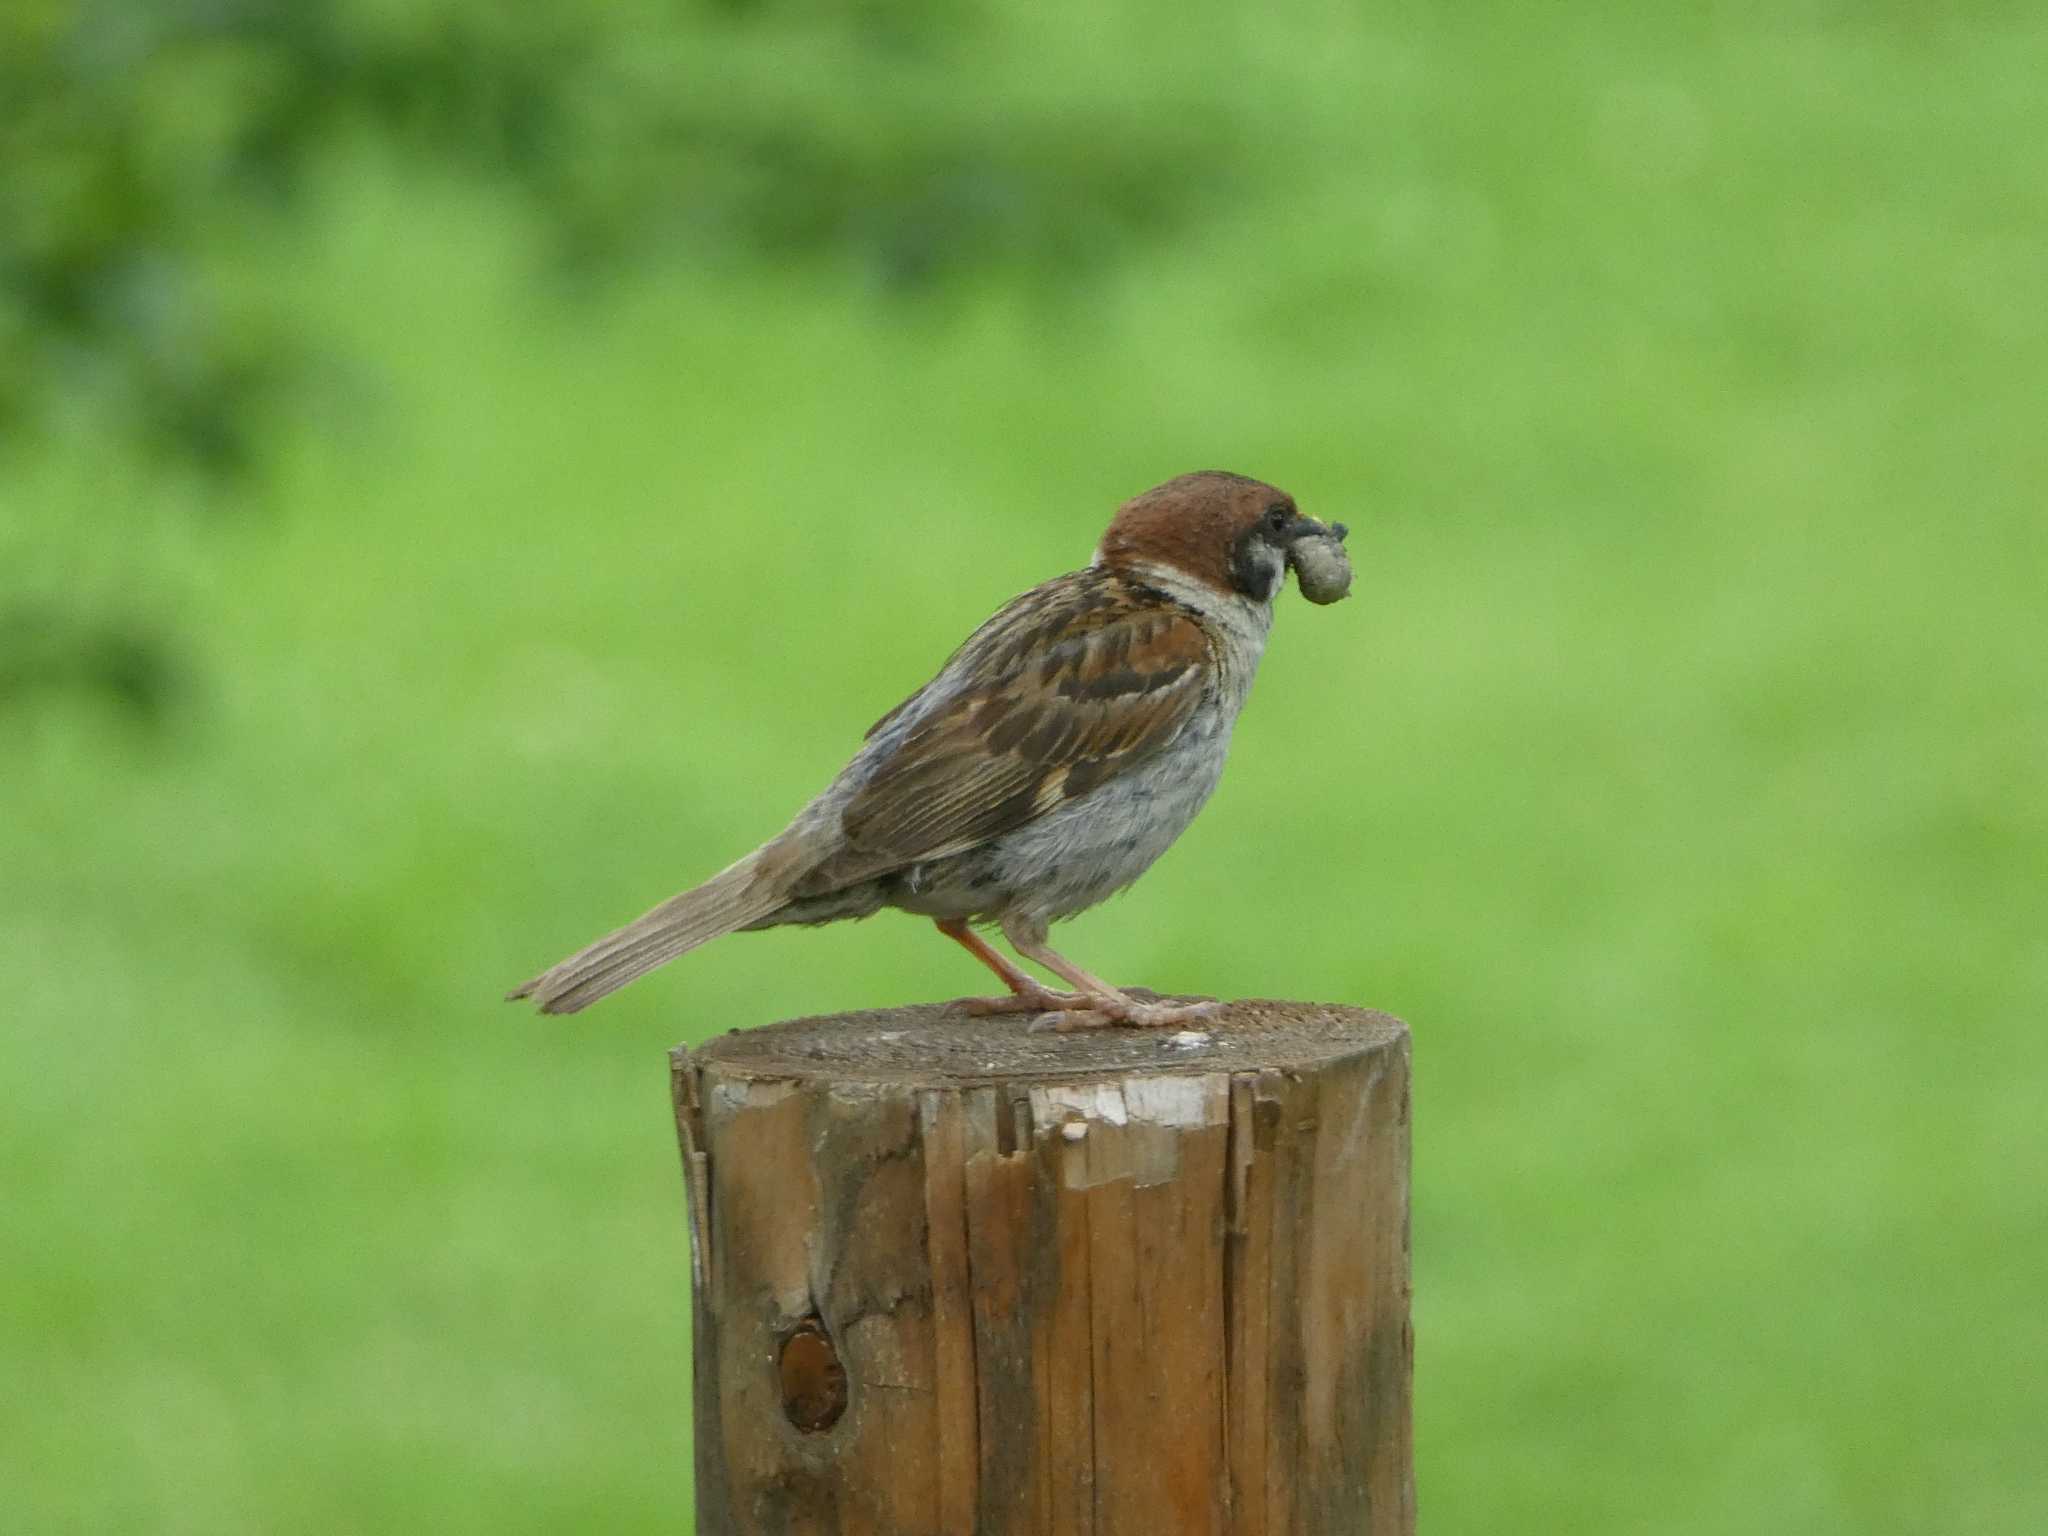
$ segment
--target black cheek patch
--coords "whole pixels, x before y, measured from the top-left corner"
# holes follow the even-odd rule
[[[1257,560],[1257,544],[1263,540],[1262,530],[1252,529],[1239,536],[1233,548],[1231,566],[1232,584],[1238,591],[1257,596],[1257,587],[1263,585],[1262,572]]]
[[[1255,527],[1242,534],[1234,545],[1231,566],[1232,583],[1235,589],[1259,602],[1272,597],[1284,575],[1284,563],[1277,568],[1268,563],[1271,548],[1263,527]]]

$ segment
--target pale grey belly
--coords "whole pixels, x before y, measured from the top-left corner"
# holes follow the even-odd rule
[[[1084,910],[1108,898],[1140,877],[1186,829],[1218,785],[1228,745],[1231,721],[1220,709],[1199,714],[1172,749],[1105,782],[1085,798],[1070,803],[971,852],[915,866],[895,876],[887,901],[904,910],[936,917],[998,918],[1011,912],[1050,921]]]

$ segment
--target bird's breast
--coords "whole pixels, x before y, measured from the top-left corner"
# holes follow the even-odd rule
[[[1138,879],[1188,827],[1217,786],[1222,773],[1236,707],[1206,700],[1173,743],[1142,763],[1135,764],[1086,795],[992,841],[985,853],[993,885],[1007,894],[1007,905],[1053,920],[1097,904]]]

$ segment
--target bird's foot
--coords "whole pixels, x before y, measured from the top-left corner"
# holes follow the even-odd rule
[[[1176,1027],[1210,1019],[1220,1012],[1223,1004],[1211,998],[1179,1002],[1145,1001],[1119,993],[1082,997],[1079,1005],[1034,1022],[1031,1029],[1064,1032],[1121,1025],[1146,1028]]]
[[[1059,992],[1035,985],[1029,988],[1000,996],[963,998],[948,1006],[959,1008],[972,1017],[1027,1013],[1044,1014],[1093,1007],[1093,1000],[1080,994]]]

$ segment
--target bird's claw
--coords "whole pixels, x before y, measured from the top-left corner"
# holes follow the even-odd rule
[[[1172,1027],[1211,1018],[1221,1011],[1221,1003],[1213,999],[1173,1003],[1143,1001],[1126,996],[1081,999],[1085,1005],[1046,1015],[1028,1026],[1034,1032],[1068,1032],[1119,1025],[1144,1028]]]
[[[1006,994],[1001,996],[961,998],[951,1005],[974,1017],[1024,1013],[1041,1014],[1055,1013],[1089,1006],[1089,1000],[1078,994],[1064,993],[1042,988],[1026,992]]]

